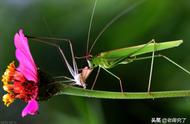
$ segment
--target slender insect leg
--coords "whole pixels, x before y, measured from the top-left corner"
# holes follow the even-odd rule
[[[152,57],[151,66],[149,79],[148,92],[150,91],[151,82],[152,76],[153,65],[154,59],[155,45],[155,40],[153,39],[150,41],[142,47],[137,50],[130,55],[134,54],[139,51],[146,47],[148,45],[152,43],[154,44],[153,48],[154,46],[154,49],[152,53]],[[115,75],[109,71],[107,69],[103,68],[105,70],[113,76],[117,78],[119,80],[120,84],[121,93],[122,91],[123,93],[123,88],[122,83],[119,77]],[[120,59],[119,59],[113,63],[112,67],[116,65],[125,59],[127,58],[125,57]]]
[[[69,39],[65,40],[65,38],[64,41],[67,41],[69,43],[71,55],[72,57],[73,67],[74,71],[74,75],[78,75],[79,74],[79,70],[76,62],[74,53],[73,46],[70,40]],[[80,81],[80,86],[83,86],[84,89],[86,89],[86,85],[84,86],[83,82]],[[73,85],[76,85],[76,83],[73,83]],[[74,78],[76,77],[74,76],[73,76]],[[61,39],[59,39],[60,40],[61,42]],[[72,84],[71,83],[71,85],[72,85]],[[62,41],[63,41],[63,40],[62,40]]]
[[[63,53],[62,50],[58,44],[54,43],[50,42],[52,43],[44,41],[45,40],[60,41],[65,41],[69,43],[70,49],[71,54],[72,58],[74,71],[78,73],[78,69],[75,59],[73,48],[72,46],[73,46],[70,40],[68,39],[58,38],[54,38],[40,37],[35,37],[27,36],[30,38],[35,39],[46,44],[57,47],[58,48],[61,53],[62,51],[61,55]]]
[[[149,77],[148,88],[147,92],[150,93],[151,82],[152,78],[153,67],[154,61],[155,47],[155,43],[156,44],[154,39],[153,39],[150,41],[142,47],[137,50],[131,54],[131,56],[136,53],[143,49],[144,48],[148,45],[152,43],[153,43],[153,48],[154,50],[153,50],[151,58],[152,58],[151,62],[150,73]],[[128,57],[123,57],[125,58],[121,58],[116,61],[113,63],[112,67],[116,65],[127,58]],[[120,82],[120,87],[122,87],[122,85]]]
[[[67,60],[65,55],[63,51],[60,46],[55,43],[44,41],[44,40],[48,38],[41,38],[31,37],[27,37],[30,38],[39,42],[52,46],[56,48],[57,48],[61,55],[63,60],[66,64],[67,67],[69,71],[74,78],[75,74],[75,73],[71,66]],[[55,38],[51,38],[50,40],[57,40]]]
[[[73,47],[71,46],[73,46],[70,40],[67,40],[68,44],[69,43],[71,55],[72,57],[73,66],[75,73],[78,73],[78,69],[77,65],[74,54]]]
[[[79,70],[78,69],[75,58],[72,45],[71,41],[68,39],[54,38],[38,37],[34,37],[28,36],[28,37],[43,43],[47,44],[51,46],[53,46],[57,48],[61,54],[63,58],[62,58],[65,62],[67,66],[67,67],[74,79],[77,78],[75,77],[81,73],[78,73]],[[69,43],[70,47],[71,57],[72,55],[73,69],[71,66],[68,62],[63,52],[63,51],[59,45],[55,43],[44,41],[45,40],[51,40],[55,42],[56,41],[65,41]],[[81,81],[79,81],[81,85],[81,87],[82,85],[84,89],[85,88]]]
[[[190,75],[190,71],[189,71],[177,63],[173,61],[173,60],[166,56],[161,54],[158,55],[158,56],[163,58],[167,60],[169,62],[176,66],[185,72]]]
[[[189,75],[190,75],[190,71],[186,69],[177,63],[173,61],[173,60],[166,56],[161,54],[157,54],[159,55],[149,56],[136,58],[131,61],[143,60],[148,59],[152,59],[152,57],[157,58],[163,58],[169,62],[182,70]],[[150,95],[150,87],[151,81],[150,80],[152,79],[149,79],[150,82],[148,88],[148,92]],[[153,65],[150,66],[153,68]]]
[[[155,43],[156,45],[155,40],[152,40],[154,44],[153,46],[153,50],[152,54],[151,63],[150,70],[149,79],[147,91],[150,95],[150,90],[151,86],[152,76],[154,63],[155,47]]]
[[[57,38],[52,38],[42,37],[38,37],[26,36],[28,37],[39,41],[44,43],[58,48],[61,53],[62,51],[61,55],[63,53],[62,50],[58,44],[54,43],[50,42],[52,43],[44,41],[45,40],[60,41],[65,41],[69,43],[70,49],[71,54],[72,58],[74,71],[78,73],[78,69],[75,59],[73,48],[72,46],[73,46],[70,40],[69,39]]]
[[[98,70],[95,78],[92,85],[91,89],[92,91],[95,85],[100,72],[100,69],[102,68],[98,67]]]
[[[71,54],[72,58],[73,65],[74,71],[78,73],[78,69],[75,59],[73,48],[73,46],[70,40],[69,39],[55,38],[49,38],[43,37],[38,39],[42,39],[46,40],[47,38],[47,40],[58,41],[65,41],[69,43],[70,49]],[[56,46],[60,48],[60,46],[54,43],[50,43],[53,44],[55,45],[53,46]]]
[[[120,88],[120,89],[122,93],[124,92],[123,89],[122,82],[120,78],[108,70],[104,68],[101,69],[103,69],[111,75],[115,77],[115,78],[119,80]]]
[[[173,60],[166,56],[162,54],[158,54],[153,56],[155,57],[153,58],[163,58],[172,64],[179,68],[185,72],[190,75],[190,71],[189,71],[177,63],[173,61]],[[147,56],[145,57],[141,57],[133,59],[132,61],[137,61],[141,60],[150,59],[153,57],[151,56]]]
[[[148,42],[148,43],[144,45],[144,47],[138,49],[138,50],[131,54],[131,55],[136,53],[143,49],[144,48],[151,43],[153,43],[153,49],[151,58],[151,62],[150,69],[149,78],[147,91],[150,95],[150,91],[151,85],[152,77],[154,62],[154,60],[155,56],[154,58],[155,54],[155,50],[156,52],[155,45],[156,43],[154,39],[152,39],[152,40]],[[136,59],[135,57],[134,61]]]

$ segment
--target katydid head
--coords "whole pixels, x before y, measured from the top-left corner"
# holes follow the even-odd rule
[[[88,64],[88,66],[92,69],[96,68],[97,67],[110,68],[110,63],[105,59],[101,57],[96,56],[94,57],[90,57],[92,58],[87,60]]]
[[[97,58],[91,57],[87,59],[86,58],[89,68],[92,69],[98,66],[98,65],[93,62],[97,60],[95,59]]]

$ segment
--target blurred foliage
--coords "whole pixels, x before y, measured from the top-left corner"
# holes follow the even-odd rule
[[[33,117],[20,118],[21,111],[25,104],[19,101],[14,103],[8,108],[4,107],[2,102],[0,103],[1,107],[0,115],[0,121],[14,121],[21,123],[72,124],[98,124],[133,123],[150,123],[152,117],[189,117],[190,107],[190,99],[186,98],[165,99],[145,100],[105,100],[65,96],[57,96],[46,102],[42,102],[40,106],[40,114]],[[93,0],[13,0],[2,0],[0,3],[0,63],[1,64],[0,73],[2,74],[9,62],[15,60],[14,53],[13,37],[19,28],[23,28],[28,35],[67,38],[71,40],[73,44],[75,53],[78,57],[85,55],[87,33],[93,5]],[[168,56],[181,65],[190,70],[190,58],[188,54],[190,46],[189,38],[190,28],[190,1],[186,0],[146,0],[144,3],[127,13],[119,19],[104,33],[95,46],[92,53],[94,55],[107,50],[146,43],[154,38],[158,42],[172,40],[183,39],[184,43],[179,47],[161,52]],[[152,91],[165,90],[172,90],[189,89],[190,85],[189,81],[190,77],[185,73],[171,64],[162,59],[156,58],[153,76]],[[147,87],[150,64],[150,60],[145,60],[126,65],[119,66],[110,70],[121,78],[127,91],[146,91]],[[91,44],[104,26],[115,16],[140,0],[98,0],[92,27]],[[40,43],[30,41],[31,51],[36,63],[40,68],[49,72],[53,75],[65,75],[69,76],[67,69],[61,60],[60,56],[56,49]],[[101,70],[101,74],[94,89],[105,90],[119,91],[119,86],[117,80]],[[67,43],[60,43],[68,58],[70,58],[69,49]],[[83,67],[87,63],[79,60],[79,67]],[[95,75],[92,75],[88,81],[90,87]]]

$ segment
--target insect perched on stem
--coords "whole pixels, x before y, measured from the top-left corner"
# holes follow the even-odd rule
[[[28,37],[55,47],[59,50],[68,69],[73,78],[62,76],[63,77],[74,83],[72,84],[81,86],[86,89],[86,84],[85,82],[88,77],[94,68],[98,68],[98,70],[92,86],[91,89],[93,89],[101,69],[105,70],[108,73],[117,79],[118,79],[120,87],[121,92],[124,92],[122,84],[122,82],[118,76],[109,71],[109,69],[121,64],[128,64],[134,61],[146,59],[151,59],[150,71],[148,85],[147,92],[150,93],[153,69],[154,59],[156,57],[161,57],[173,64],[184,71],[190,75],[190,72],[169,58],[163,55],[155,55],[155,52],[176,47],[177,47],[183,42],[182,40],[170,41],[159,43],[157,43],[153,40],[145,44],[140,45],[136,46],[123,48],[99,53],[99,54],[94,56],[90,54],[92,53],[91,52],[98,40],[101,36],[111,25],[112,24],[125,14],[132,10],[143,2],[145,1],[143,0],[126,9],[116,16],[109,22],[107,24],[100,32],[96,38],[93,42],[90,48],[89,50],[89,48],[92,23],[96,6],[97,0],[95,0],[93,9],[90,21],[87,40],[87,46],[86,55],[87,56],[81,57],[86,59],[88,64],[89,65],[81,70],[83,71],[80,72],[77,65],[75,58],[76,58],[73,51],[72,45],[70,40],[66,39],[53,38],[37,37],[28,36]],[[65,41],[69,43],[71,52],[72,60],[72,66],[69,64],[61,48],[55,41]],[[151,56],[139,57],[137,56],[147,53],[152,53],[152,55]],[[52,41],[50,42],[46,41],[48,40]]]
[[[87,61],[90,68],[91,69],[98,67],[98,70],[95,79],[91,88],[92,90],[94,87],[101,68],[107,72],[111,75],[118,79],[119,81],[121,92],[123,92],[123,87],[120,78],[108,70],[109,69],[114,67],[120,64],[127,64],[137,60],[148,59],[152,58],[151,59],[151,64],[149,78],[147,92],[150,93],[151,84],[152,78],[154,59],[156,57],[161,57],[178,67],[190,75],[190,72],[169,58],[163,55],[159,54],[160,55],[155,55],[155,51],[158,51],[175,47],[179,46],[183,41],[181,40],[171,41],[160,43],[156,43],[154,39],[149,42],[145,44],[136,46],[118,49],[104,52],[97,54],[99,55],[93,56],[92,57],[91,52],[98,40],[105,31],[117,20],[125,14],[137,6],[144,2],[144,0],[142,0],[138,2],[129,8],[117,15],[111,20],[105,26],[99,33],[89,49],[90,37],[91,30],[94,13],[97,1],[98,0],[95,0],[95,2],[93,10],[90,21],[88,34],[87,43],[86,55],[85,57]],[[142,57],[137,58],[138,55],[147,54],[145,53],[149,53],[152,52],[152,56]]]

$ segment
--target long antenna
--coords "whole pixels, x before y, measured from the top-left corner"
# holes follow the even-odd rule
[[[147,1],[145,0],[141,0],[137,2],[128,8],[127,8],[117,15],[107,23],[98,35],[94,41],[89,51],[90,54],[93,48],[97,42],[98,40],[107,29],[116,21],[121,17],[126,14],[133,10],[135,8],[142,4],[144,1]]]
[[[49,36],[53,36],[49,26],[47,20],[45,16],[42,16],[45,27],[47,29]]]
[[[92,24],[93,19],[96,6],[97,0],[95,0],[92,13],[90,20],[89,29],[88,30],[87,43],[86,51],[87,53],[85,54],[88,54],[89,47],[90,37]]]

